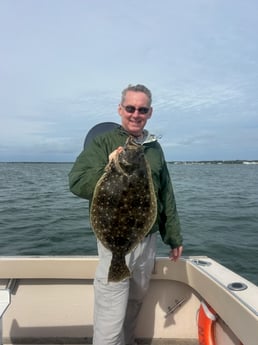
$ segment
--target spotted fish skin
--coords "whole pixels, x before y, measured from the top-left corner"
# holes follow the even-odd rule
[[[130,272],[125,261],[125,256],[135,248],[144,238],[148,233],[156,220],[157,212],[157,203],[151,173],[150,167],[145,157],[142,145],[136,144],[131,136],[127,140],[123,151],[116,156],[106,167],[104,173],[97,183],[94,192],[93,198],[91,203],[90,218],[91,224],[96,236],[104,246],[112,252],[112,258],[109,270],[108,281],[120,281],[130,276]]]

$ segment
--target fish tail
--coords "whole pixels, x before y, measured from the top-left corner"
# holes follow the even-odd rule
[[[119,260],[115,259],[117,258],[112,257],[110,268],[109,267],[108,280],[110,282],[118,282],[130,277],[131,275],[131,273],[127,266],[124,258],[119,258]]]

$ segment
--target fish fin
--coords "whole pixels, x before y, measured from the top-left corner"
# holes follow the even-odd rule
[[[119,257],[119,258],[112,256],[112,258],[109,270],[108,277],[108,281],[111,282],[118,282],[130,277],[131,275],[131,273],[126,264],[124,256],[123,258]]]

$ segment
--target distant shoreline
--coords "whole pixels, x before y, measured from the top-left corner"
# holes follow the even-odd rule
[[[170,161],[167,163],[176,164],[244,164],[249,165],[249,164],[253,165],[258,164],[258,160],[214,160],[210,161]]]
[[[237,164],[254,165],[258,164],[258,160],[209,160],[202,160],[200,161],[167,161],[167,163],[172,164],[178,165],[183,164]],[[74,162],[61,162],[39,161],[14,161],[6,162],[2,161],[0,164],[73,164]]]

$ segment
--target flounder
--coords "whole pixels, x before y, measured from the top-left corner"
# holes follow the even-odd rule
[[[126,265],[125,256],[135,248],[144,238],[148,233],[156,220],[157,212],[157,204],[150,167],[144,155],[143,147],[135,142],[132,136],[129,136],[123,149],[106,167],[104,173],[97,183],[94,192],[91,204],[90,217],[91,224],[96,236],[106,248],[112,252],[112,258],[108,275],[108,281],[120,281],[130,276],[130,271]]]

